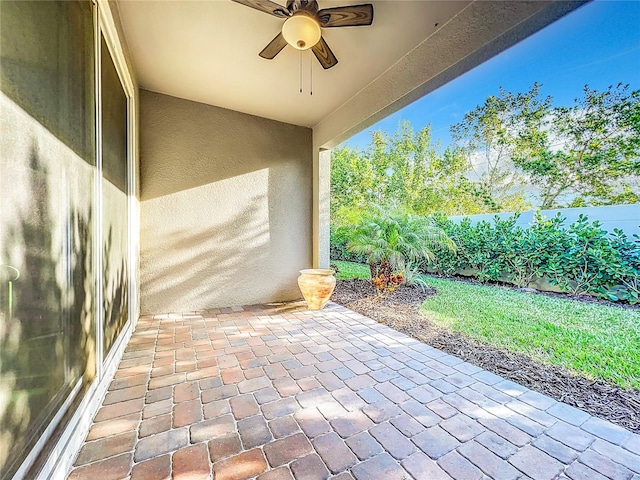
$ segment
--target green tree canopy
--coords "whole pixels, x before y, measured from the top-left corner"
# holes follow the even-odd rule
[[[528,92],[515,94],[505,91],[501,86],[498,96],[488,96],[484,103],[465,114],[461,122],[451,126],[452,137],[465,158],[470,169],[474,174],[478,189],[484,193],[485,202],[490,206],[489,211],[522,211],[531,207],[523,189],[524,179],[513,163],[514,152],[518,149],[519,132],[523,129],[528,129],[537,124],[536,120],[543,118],[549,107],[551,98],[540,99],[540,84],[534,83]]]
[[[549,109],[542,118],[531,119],[517,134],[515,141],[517,148],[514,163],[540,191],[540,208],[633,203],[640,200],[640,91],[629,91],[628,85],[617,84],[600,93],[585,86],[582,98],[576,98],[574,106]]]
[[[478,213],[488,211],[489,202],[483,190],[466,178],[469,167],[465,158],[457,148],[446,148],[442,154],[438,145],[432,142],[430,125],[415,133],[408,122],[403,122],[392,136],[384,131],[373,131],[370,145],[364,152],[346,147],[335,148],[332,153],[331,188],[331,208],[333,218],[350,216],[354,210],[366,210],[373,204],[401,208],[420,216],[440,210],[449,214]]]
[[[541,97],[541,84],[535,83],[527,92],[514,94],[503,89],[466,114],[460,123],[450,126],[455,144],[444,148],[432,139],[430,124],[415,133],[409,122],[403,122],[393,134],[383,131],[372,132],[370,145],[363,151],[342,147],[332,150],[331,212],[334,225],[339,225],[366,211],[374,204],[403,209],[417,215],[441,212],[451,215],[527,210],[532,207],[548,208],[640,202],[640,91],[633,91],[621,84],[601,92],[585,87],[583,96],[570,106],[553,106],[551,97]],[[539,202],[532,206],[536,194]]]

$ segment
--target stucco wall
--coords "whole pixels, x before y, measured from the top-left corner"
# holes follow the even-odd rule
[[[143,314],[195,310],[300,298],[297,282],[298,270],[310,266],[312,260],[312,132],[308,129],[147,91],[140,91],[141,206],[141,310]]]

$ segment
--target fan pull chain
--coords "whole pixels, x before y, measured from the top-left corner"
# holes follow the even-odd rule
[[[309,64],[310,68],[310,95],[313,95],[313,57],[310,52],[309,56],[310,60]]]
[[[302,83],[303,79],[302,74],[303,76],[303,52],[304,51],[300,50],[300,58],[299,56],[300,62],[299,82],[299,93],[302,94],[303,92]]]

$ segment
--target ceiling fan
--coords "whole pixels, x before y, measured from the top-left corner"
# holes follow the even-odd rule
[[[317,59],[324,69],[328,69],[336,65],[338,61],[322,36],[321,28],[357,26],[367,26],[373,23],[373,4],[365,4],[319,9],[317,0],[287,0],[286,8],[269,0],[232,0],[238,3],[261,11],[280,18],[286,19],[279,34],[258,54],[261,58],[272,59],[288,44],[299,50],[312,50]]]

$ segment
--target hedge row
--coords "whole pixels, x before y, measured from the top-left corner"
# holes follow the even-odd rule
[[[420,270],[445,275],[463,274],[475,276],[481,281],[507,281],[523,288],[544,279],[564,292],[576,295],[588,294],[616,301],[625,301],[633,304],[640,302],[640,238],[630,239],[620,230],[616,229],[611,234],[602,229],[598,221],[590,222],[584,214],[566,228],[565,219],[560,214],[548,220],[537,214],[527,229],[516,224],[519,214],[506,219],[494,218],[493,222],[482,221],[473,225],[468,217],[459,223],[453,222],[444,215],[434,215],[434,220],[454,241],[457,247],[455,252],[444,249],[434,249],[435,260],[421,264]],[[360,262],[364,260],[355,256],[332,234],[331,249],[332,258]]]

